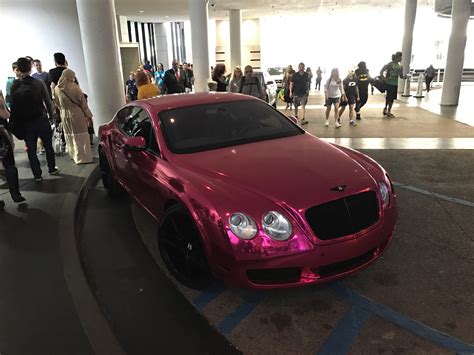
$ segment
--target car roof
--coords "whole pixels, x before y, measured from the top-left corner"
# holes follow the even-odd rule
[[[221,92],[207,92],[203,93],[197,93],[175,94],[165,95],[143,100],[136,102],[154,109],[154,110],[159,111],[183,107],[187,107],[196,105],[220,103],[225,102],[235,102],[240,101],[259,100],[251,96],[233,93]]]

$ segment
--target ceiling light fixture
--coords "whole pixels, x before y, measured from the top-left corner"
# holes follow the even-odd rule
[[[139,13],[144,13],[144,10],[139,10]]]

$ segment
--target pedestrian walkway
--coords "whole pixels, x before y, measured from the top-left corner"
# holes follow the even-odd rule
[[[16,158],[20,176],[21,191],[26,200],[23,204],[15,205],[11,200],[7,190],[0,188],[0,198],[6,201],[5,211],[0,212],[0,277],[2,284],[0,291],[0,354],[93,354],[91,347],[80,322],[64,277],[62,257],[60,251],[60,238],[66,237],[58,235],[62,207],[68,194],[77,192],[85,179],[79,175],[86,166],[77,166],[67,157],[56,159],[61,171],[58,176],[50,177],[46,176],[41,184],[34,182],[22,144],[17,141]],[[45,164],[44,157],[41,162]]]

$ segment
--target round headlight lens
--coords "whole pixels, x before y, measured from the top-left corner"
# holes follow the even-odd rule
[[[390,200],[389,189],[386,183],[384,182],[380,182],[379,184],[379,188],[381,195],[384,207],[388,206]]]
[[[229,219],[229,223],[231,231],[240,239],[248,240],[254,238],[257,233],[257,227],[255,222],[248,216],[243,213],[238,212],[231,215]]]
[[[292,232],[292,226],[289,220],[281,214],[275,211],[270,211],[264,216],[262,220],[262,224],[263,228],[267,235],[273,239],[278,241],[282,241],[286,240],[291,236]]]

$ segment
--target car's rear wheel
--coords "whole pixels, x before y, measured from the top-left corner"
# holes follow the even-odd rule
[[[204,249],[203,249],[199,232],[194,222],[185,209],[180,205],[176,204],[168,209],[162,219],[159,227],[158,236],[158,244],[163,261],[170,272],[177,280],[186,286],[195,289],[205,289],[212,281],[212,275],[208,266],[207,260]]]
[[[110,167],[109,163],[105,154],[101,148],[99,148],[99,164],[101,172],[101,176],[102,182],[110,197],[118,197],[123,193],[123,189],[119,182],[113,177]]]

